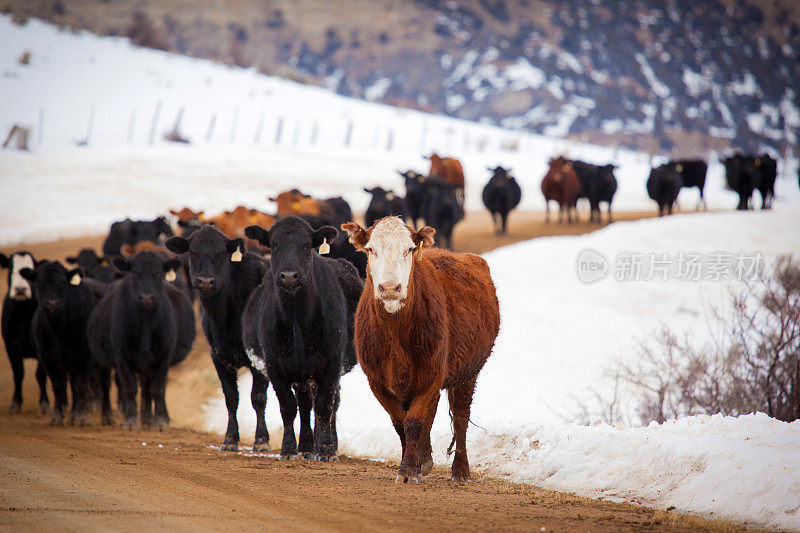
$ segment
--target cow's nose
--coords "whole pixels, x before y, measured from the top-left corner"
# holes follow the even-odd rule
[[[22,296],[26,295],[26,292],[24,288],[15,288],[14,291],[14,295],[17,296]]]
[[[140,294],[139,297],[140,302],[143,306],[147,307],[151,307],[152,306],[154,301],[154,297],[152,293],[147,293],[149,294]]]
[[[392,296],[399,295],[401,288],[400,284],[396,283],[383,283],[379,285],[379,292],[383,295],[388,296]]]
[[[46,307],[51,310],[57,309],[59,304],[58,300],[49,299],[45,301],[45,303]]]
[[[283,271],[279,273],[280,279],[282,284],[286,286],[294,286],[297,282],[297,271]]]
[[[214,288],[215,282],[215,277],[199,277],[197,285],[200,290],[209,290]]]

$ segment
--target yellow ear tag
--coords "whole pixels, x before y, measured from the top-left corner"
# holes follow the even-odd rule
[[[327,242],[327,241],[326,237],[321,245],[320,244],[319,250],[319,254],[321,255],[328,254],[330,251],[330,246]]]
[[[386,199],[390,201],[392,201],[395,199],[395,195],[391,192],[386,194]]]
[[[232,253],[231,258],[231,262],[241,262],[243,257],[243,255],[238,246],[235,251]]]
[[[173,282],[175,281],[177,277],[176,273],[174,269],[170,269],[165,275],[165,280],[168,282]]]
[[[680,164],[679,163],[676,167],[677,172],[682,172],[683,168],[684,167]]]
[[[70,284],[74,286],[79,286],[81,283],[82,279],[80,275],[81,274],[75,273],[70,280]]]

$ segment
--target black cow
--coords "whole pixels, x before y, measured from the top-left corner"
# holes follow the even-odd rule
[[[270,264],[259,254],[246,251],[243,238],[229,239],[213,226],[204,226],[188,238],[174,237],[166,241],[167,248],[176,254],[188,254],[191,285],[196,289],[203,311],[202,324],[205,335],[211,348],[211,357],[220,380],[228,412],[228,424],[221,450],[234,451],[238,450],[239,434],[237,415],[239,396],[237,377],[237,370],[245,366],[251,371],[253,378],[251,401],[257,417],[254,452],[268,451],[269,437],[265,422],[265,411],[268,381],[264,375],[253,367],[242,342],[242,314],[251,294],[261,281]]]
[[[380,187],[375,187],[371,189],[364,188],[363,190],[372,196],[371,200],[366,211],[365,216],[366,227],[370,227],[379,219],[389,216],[398,216],[406,221],[409,216],[408,211],[408,207],[405,199],[397,195],[391,190],[387,191]],[[333,226],[338,227],[340,223]]]
[[[756,188],[760,177],[755,171],[754,158],[751,156],[745,157],[740,154],[736,154],[721,161],[727,170],[725,175],[728,188],[738,194],[739,198],[739,202],[737,206],[737,210],[746,210],[750,208],[750,202],[753,192]]]
[[[322,201],[326,211],[332,223],[339,224],[353,220],[351,206],[341,197],[331,197]]]
[[[125,244],[135,245],[137,243],[143,241],[151,241],[155,243],[161,243],[167,238],[173,235],[172,230],[166,218],[162,216],[150,221],[134,221],[130,219],[126,219],[122,221],[114,222],[111,226],[109,233],[103,244],[103,254],[107,258],[121,255],[121,247]]]
[[[646,184],[648,196],[658,204],[659,210],[659,216],[666,214],[671,214],[682,184],[681,178],[677,171],[667,165],[660,165],[659,167],[652,169]]]
[[[617,166],[609,164],[601,166],[578,161],[571,161],[572,165],[581,184],[581,188],[576,200],[586,198],[590,205],[590,223],[601,223],[600,205],[601,201],[607,203],[608,224],[612,222],[612,216],[611,207],[617,187],[617,181],[613,173]]]
[[[87,411],[90,381],[95,370],[95,363],[89,349],[87,335],[87,325],[89,318],[106,285],[81,277],[80,268],[69,271],[58,262],[44,261],[36,266],[35,270],[27,268],[21,271],[21,275],[30,281],[35,281],[35,289],[38,300],[32,323],[32,334],[39,359],[51,380],[56,401],[50,424],[59,425],[64,424],[64,412],[67,402],[67,381],[72,394],[72,406],[70,414],[70,423],[89,424]],[[103,372],[101,382],[103,389],[103,423],[110,421],[110,405],[109,400],[110,372]]]
[[[315,230],[305,221],[297,217],[288,217],[278,221],[268,231],[258,226],[248,226],[244,235],[271,249],[271,268],[251,297],[243,317],[244,343],[254,365],[269,376],[279,401],[284,430],[281,452],[281,458],[293,458],[299,452],[305,457],[323,461],[336,460],[338,443],[336,433],[336,413],[339,401],[339,378],[356,364],[355,350],[352,343],[354,314],[363,286],[355,268],[346,260],[323,258],[316,253],[323,240],[334,240],[339,230],[328,226]],[[292,429],[299,406],[301,426],[298,445]],[[312,435],[310,421],[312,402],[316,424]]]
[[[755,169],[754,171],[758,176],[756,183],[756,187],[759,191],[762,197],[762,204],[761,209],[771,209],[774,198],[774,185],[777,175],[777,161],[767,154],[763,154],[753,158],[752,164]]]
[[[404,179],[406,190],[406,202],[408,209],[409,216],[412,226],[416,229],[418,220],[424,217],[425,203],[427,195],[427,177],[412,170],[408,170],[404,172],[397,171]]]
[[[488,168],[493,174],[489,181],[483,189],[482,194],[483,203],[490,212],[492,216],[496,234],[505,234],[507,231],[507,219],[509,212],[519,205],[521,198],[521,189],[514,177],[509,174],[510,170],[505,169],[500,166],[493,168]]]
[[[24,375],[23,359],[38,359],[31,332],[31,325],[37,305],[36,295],[32,283],[21,275],[21,270],[27,268],[33,270],[36,266],[36,261],[30,252],[20,251],[7,256],[0,253],[0,267],[9,270],[7,279],[9,290],[4,299],[0,323],[2,334],[14,378],[14,393],[8,411],[12,413],[20,413],[22,404],[22,383]],[[38,362],[36,372],[36,378],[40,388],[39,409],[43,413],[50,409],[46,386],[47,382],[46,372],[42,363]]]
[[[90,248],[85,248],[80,250],[77,256],[71,256],[66,258],[67,263],[80,267],[85,275],[93,279],[106,283],[110,283],[119,278],[119,274],[110,266],[106,262],[105,258],[98,256],[94,250]]]
[[[113,285],[97,306],[89,321],[88,332],[90,347],[96,359],[103,367],[115,369],[119,377],[126,428],[132,429],[137,426],[136,399],[138,391],[137,375],[141,386],[141,425],[164,430],[170,422],[165,401],[165,392],[169,367],[185,359],[191,349],[195,336],[195,322],[191,304],[184,292],[165,280],[165,275],[181,268],[179,259],[166,259],[153,252],[145,251],[136,255],[130,261],[122,257],[115,257],[113,263],[116,268],[129,274]]]
[[[436,245],[452,249],[452,234],[456,224],[464,218],[464,212],[458,199],[456,186],[435,178],[428,178],[426,182],[427,188],[427,195],[424,213],[425,223],[435,229],[437,234],[442,236],[442,241],[437,241]]]
[[[701,160],[679,160],[667,162],[666,166],[678,173],[682,181],[682,188],[687,188],[698,187],[700,198],[697,206],[698,210],[702,202],[703,208],[707,210],[707,205],[704,198],[704,188],[708,166],[706,162]]]
[[[350,243],[346,234],[341,233],[331,242],[327,244],[331,247],[327,257],[345,259],[355,266],[361,278],[366,278],[366,271],[367,259],[365,254],[356,250],[354,246]],[[336,222],[327,216],[321,215],[299,215],[298,217],[304,220],[315,230],[325,226],[332,226],[336,227]]]

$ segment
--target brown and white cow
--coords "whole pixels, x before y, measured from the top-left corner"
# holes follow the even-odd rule
[[[401,441],[403,455],[396,482],[410,480],[416,484],[431,471],[433,463],[430,433],[441,389],[447,389],[454,429],[455,455],[452,466],[452,480],[468,480],[470,475],[466,446],[466,433],[477,375],[490,355],[499,329],[499,305],[487,263],[481,257],[470,254],[458,254],[439,249],[423,250],[433,244],[434,228],[424,227],[416,232],[396,217],[386,217],[367,229],[355,223],[347,223],[340,226],[349,233],[350,242],[358,249],[368,254],[367,277],[355,317],[355,348],[359,362],[376,397],[389,414]]]

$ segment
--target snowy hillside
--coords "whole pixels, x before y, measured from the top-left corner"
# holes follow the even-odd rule
[[[677,253],[686,249],[707,254],[719,250],[762,254],[768,263],[778,255],[800,251],[800,212],[703,214],[621,223],[585,236],[540,238],[486,253],[501,305],[501,331],[492,355],[479,378],[468,431],[471,464],[487,472],[505,474],[511,479],[594,497],[628,501],[772,527],[800,529],[800,461],[800,422],[788,424],[760,415],[738,417],[691,417],[643,428],[577,425],[577,400],[592,404],[594,390],[612,390],[602,371],[622,355],[631,355],[637,339],[658,329],[662,323],[686,329],[701,337],[708,335],[706,319],[712,306],[722,303],[728,284],[714,281],[618,281],[612,276],[589,286],[580,282],[574,266],[580,251],[591,248],[612,259],[622,251]],[[373,396],[359,367],[342,379],[342,399],[338,417],[340,451],[357,456],[399,459],[400,442],[384,410]],[[434,462],[447,464],[446,449],[452,437],[446,395],[442,395],[433,429]],[[207,429],[223,434],[228,413],[221,395],[207,406]],[[252,438],[256,421],[250,405],[239,405],[239,424],[244,436]],[[266,417],[270,431],[279,432],[281,423],[277,400],[270,388]],[[250,391],[250,374],[242,374],[239,390]],[[631,399],[620,397],[621,406]]]
[[[730,145],[754,151],[766,145],[778,151],[798,140],[800,98],[796,87],[800,74],[800,13],[796,0],[683,2],[678,0],[482,0],[393,2],[389,0],[353,3],[346,1],[246,2],[231,10],[226,4],[199,0],[174,0],[170,3],[125,1],[61,4],[58,11],[47,2],[3,0],[10,12],[22,17],[45,17],[57,23],[106,35],[129,35],[143,45],[246,66],[327,87],[343,95],[428,110],[470,120],[480,120],[555,136],[567,135],[606,143],[699,154]]]
[[[467,183],[467,209],[483,209],[479,193],[489,174],[486,168],[501,164],[512,169],[523,188],[522,209],[542,209],[544,205],[539,186],[549,158],[559,153],[597,163],[614,162],[619,183],[614,209],[654,209],[643,187],[650,168],[646,154],[570,142],[345,98],[334,93],[245,70],[132,46],[124,39],[61,32],[51,25],[32,20],[22,28],[0,15],[0,90],[12,104],[0,107],[0,132],[7,132],[14,123],[32,127],[32,153],[0,152],[0,244],[100,233],[113,221],[126,217],[152,217],[186,205],[214,213],[243,203],[269,212],[274,209],[265,196],[295,186],[319,197],[343,195],[358,213],[366,208],[368,197],[361,187],[377,185],[403,190],[396,170],[411,168],[427,173],[429,164],[422,156],[434,151],[458,156],[464,164]],[[723,188],[723,167],[712,160],[706,190],[710,209],[730,209],[736,205],[736,196]],[[781,166],[777,206],[792,204],[794,163]],[[182,110],[180,133],[192,142],[181,146],[162,140]],[[684,190],[679,201],[686,210],[695,209],[697,190]],[[30,65],[20,65],[17,61],[24,49],[32,52]],[[88,146],[76,147],[75,143],[88,140]],[[92,132],[88,132],[89,118],[93,114]],[[519,150],[506,150],[514,142]]]

